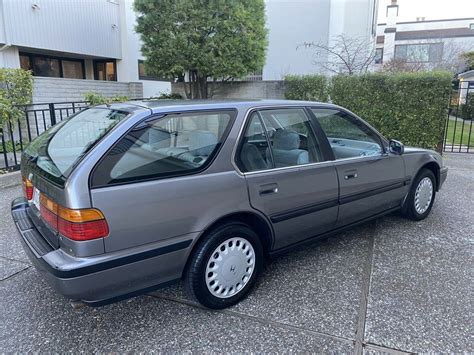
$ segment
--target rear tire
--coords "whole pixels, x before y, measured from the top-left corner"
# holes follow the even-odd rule
[[[200,303],[206,307],[214,309],[220,309],[228,307],[237,303],[245,297],[253,287],[262,267],[263,259],[263,250],[262,245],[256,233],[245,224],[236,222],[223,225],[211,231],[199,242],[190,258],[185,275],[185,282],[189,293]]]
[[[422,169],[416,177],[413,183],[402,208],[402,214],[407,218],[417,221],[422,220],[428,216],[432,208],[435,199],[436,191],[436,179],[432,171],[428,169]]]

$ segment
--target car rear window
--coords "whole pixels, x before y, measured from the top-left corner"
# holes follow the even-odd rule
[[[236,111],[207,111],[201,112],[171,114],[153,118],[139,124],[131,130],[113,147],[97,166],[92,176],[92,185],[95,187],[119,183],[139,181],[146,179],[181,175],[200,171],[208,165],[216,154],[228,131]]]
[[[43,133],[31,142],[31,143],[25,150],[25,154],[30,162],[34,162],[37,167],[48,177],[56,181],[64,181],[70,174],[75,165],[90,149],[95,144],[119,122],[126,117],[129,113],[103,108],[91,108],[85,110],[58,124]]]

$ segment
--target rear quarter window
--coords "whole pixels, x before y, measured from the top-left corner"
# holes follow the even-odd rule
[[[92,177],[92,187],[96,187],[115,184],[126,183],[193,173],[201,171],[207,167],[215,156],[233,122],[235,111],[209,111],[188,113],[172,114],[150,119],[138,124],[116,143],[95,168]]]

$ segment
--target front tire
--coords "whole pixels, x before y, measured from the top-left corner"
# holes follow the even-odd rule
[[[223,225],[213,230],[199,241],[189,261],[185,276],[186,287],[191,295],[200,303],[206,307],[214,309],[221,309],[236,304],[246,296],[252,288],[262,267],[263,259],[263,251],[261,243],[256,233],[246,225],[238,222]]]
[[[402,208],[402,214],[408,218],[417,221],[422,220],[428,216],[432,208],[435,199],[436,191],[436,179],[432,171],[428,169],[422,169],[416,177],[412,185],[404,204]]]

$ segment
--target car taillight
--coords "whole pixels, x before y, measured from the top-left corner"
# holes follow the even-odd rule
[[[109,232],[108,225],[102,212],[96,209],[70,209],[62,206],[49,199],[42,193],[40,197],[41,209],[41,214],[44,220],[54,229],[64,236],[72,240],[81,241],[91,240],[108,236]]]
[[[33,196],[33,185],[31,181],[25,177],[23,175],[22,179],[22,183],[24,194],[27,199],[27,200],[31,200]]]
[[[48,198],[43,194],[41,192],[40,197],[40,205],[41,203],[40,213],[45,222],[47,222],[50,227],[57,231],[58,229],[58,218],[57,216],[58,206],[55,202]]]

